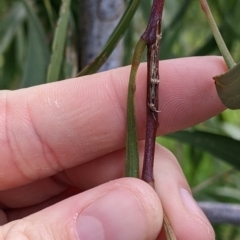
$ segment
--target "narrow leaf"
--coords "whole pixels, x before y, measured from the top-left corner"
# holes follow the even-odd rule
[[[55,19],[52,6],[50,0],[43,0],[48,16],[48,17],[51,27],[52,31],[54,28],[54,19]]]
[[[28,17],[28,43],[27,58],[26,65],[22,82],[20,87],[29,87],[34,85],[38,85],[44,83],[46,78],[47,65],[49,61],[49,52],[45,37],[45,34],[38,18],[32,7],[29,5],[27,1],[23,1],[25,5],[27,11]]]
[[[19,2],[20,3],[15,4],[14,6],[5,18],[1,21],[0,22],[0,55],[4,53],[8,47],[17,31],[19,27],[22,23],[23,21],[26,17],[26,11],[23,4]]]
[[[126,163],[125,168],[126,166],[125,175],[127,177],[134,177],[138,178],[139,176],[139,162],[138,147],[138,143],[136,127],[135,113],[134,102],[134,95],[136,87],[135,81],[136,75],[141,59],[144,50],[146,46],[146,42],[144,40],[140,39],[136,45],[133,57],[131,70],[129,84],[128,89],[127,112],[127,131],[126,136],[127,134],[126,147]]]
[[[215,82],[218,95],[225,106],[230,109],[240,109],[240,63],[239,63],[225,73],[221,75],[214,77]]]
[[[182,142],[184,142],[204,151],[206,151],[219,158],[238,169],[240,169],[240,141],[236,140],[233,139],[229,137],[216,134],[207,132],[197,131],[190,132],[188,131],[182,131],[174,133],[165,136]]]
[[[70,18],[69,26],[68,31],[68,35],[66,40],[65,53],[65,57],[63,61],[63,75],[64,79],[75,77],[77,73],[78,65],[78,59],[76,47],[77,47],[74,41],[75,41],[75,34],[77,30],[76,31],[76,26],[72,20],[72,18]]]
[[[67,28],[69,20],[70,10],[70,6],[71,0],[62,0],[62,3],[60,11],[60,15],[58,20],[57,27],[54,34],[54,38],[52,48],[52,53],[47,75],[47,82],[53,82],[59,80],[60,73],[61,69],[61,65],[63,60],[64,54],[64,50],[67,34]]]

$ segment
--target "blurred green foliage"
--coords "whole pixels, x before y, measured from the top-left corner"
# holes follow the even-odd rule
[[[0,0],[0,89],[15,89],[45,83],[50,60],[51,49],[55,28],[59,15],[61,1],[53,0]],[[177,140],[162,137],[157,140],[169,149],[176,155],[191,186],[195,197],[199,200],[205,200],[240,203],[240,175],[236,167],[240,168],[240,156],[236,155],[235,165],[231,165],[231,161],[219,152],[218,156],[204,147],[200,149],[194,144],[187,144]],[[163,38],[161,43],[160,58],[165,59],[193,56],[220,54],[198,1],[184,0],[168,0],[165,4],[163,20]],[[210,7],[225,41],[236,62],[240,62],[240,40],[239,18],[240,0],[216,1],[208,0]],[[78,25],[78,0],[72,0],[70,11],[69,26],[66,36],[66,45],[59,79],[75,76],[78,69],[77,57],[78,53],[77,41],[79,36]],[[192,130],[204,131],[213,133],[217,136],[223,135],[231,139],[235,139],[240,147],[240,111],[225,110],[222,114],[196,126]],[[151,1],[141,1],[140,6],[124,36],[124,43],[125,49],[123,61],[123,66],[131,63],[133,49],[139,37],[143,33],[149,16]],[[219,225],[215,227],[218,240],[240,239],[240,230],[233,226]],[[219,148],[227,152],[228,148],[223,139]]]

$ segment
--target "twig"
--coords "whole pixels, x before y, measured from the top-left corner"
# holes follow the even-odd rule
[[[80,30],[79,39],[79,69],[82,69],[93,61],[95,57],[99,54],[104,47],[111,35],[119,21],[125,9],[125,5],[124,1],[113,1],[112,4],[107,0],[98,1],[94,0],[80,0],[79,3],[79,12],[80,10],[79,19],[79,32]],[[104,58],[103,62],[105,62],[98,71],[105,71],[111,69],[116,68],[120,66],[122,62],[123,43],[121,40],[107,60],[107,58]]]
[[[147,60],[148,58],[148,63],[147,86],[147,119],[146,138],[144,158],[144,163],[143,168],[142,179],[150,184],[154,185],[153,168],[155,146],[156,132],[159,124],[158,121],[158,95],[159,75],[158,66],[159,58],[158,58],[160,34],[160,23],[158,20],[156,28],[156,39],[154,43],[147,45],[148,49]]]
[[[158,121],[158,95],[159,75],[159,71],[158,67],[159,63],[159,44],[161,36],[161,22],[164,3],[164,0],[155,0],[153,3],[149,22],[146,30],[141,37],[141,38],[145,40],[147,44],[147,99],[147,115],[146,138],[145,149],[143,169],[142,175],[142,179],[152,185],[154,185],[153,168],[155,146],[156,132],[159,124]]]
[[[155,146],[156,132],[159,125],[158,118],[158,96],[159,74],[159,45],[161,37],[161,29],[162,15],[164,3],[164,0],[154,0],[152,6],[151,13],[147,28],[141,37],[147,44],[147,97],[146,101],[147,113],[147,119],[145,147],[143,168],[142,175],[142,179],[148,183],[154,188],[154,184],[153,167],[154,160]],[[164,211],[164,229],[167,240],[175,240],[176,238],[173,231],[169,221]]]
[[[198,202],[198,203],[200,207],[206,215],[210,222],[213,223],[227,223],[240,225],[240,205],[238,204],[228,204],[224,203],[208,202]]]
[[[135,81],[137,71],[141,58],[143,52],[146,45],[148,49],[147,54],[147,116],[146,137],[144,161],[142,176],[142,179],[148,183],[154,188],[153,165],[154,159],[155,145],[156,133],[158,126],[158,96],[159,74],[158,65],[159,67],[159,44],[161,37],[161,22],[164,3],[164,0],[154,0],[153,3],[150,17],[146,31],[144,32],[135,48],[132,64],[128,89],[127,116],[127,133],[126,156],[126,167],[125,176],[138,177],[138,151],[137,140],[136,125],[134,109],[134,103]],[[176,238],[165,213],[164,214],[164,229],[167,240],[176,240]]]
[[[83,68],[77,75],[78,76],[82,76],[92,74],[98,71],[98,70],[105,62],[111,54],[114,49],[128,27],[130,22],[140,3],[140,0],[130,0],[132,1],[127,1],[129,2],[125,11],[122,17],[114,31],[112,33],[107,42],[103,48],[100,54],[88,65]],[[95,1],[91,1],[93,5],[92,8],[97,2],[101,2],[103,1],[99,1],[93,0]],[[117,1],[106,1],[111,4],[111,2],[119,2]],[[84,2],[88,2],[90,1],[86,1]],[[91,41],[89,42],[92,42],[92,38]]]

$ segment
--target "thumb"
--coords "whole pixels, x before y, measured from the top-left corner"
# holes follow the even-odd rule
[[[1,239],[29,239],[27,240],[43,239],[52,240],[56,239],[71,240],[69,239],[94,240],[96,239],[101,240],[124,240],[129,239],[133,240],[156,239],[162,224],[162,208],[158,197],[151,187],[138,179],[124,178],[113,181],[102,185],[67,199],[36,213],[22,219],[11,222],[1,227],[0,232]]]

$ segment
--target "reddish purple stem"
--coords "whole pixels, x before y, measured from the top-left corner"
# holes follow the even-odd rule
[[[164,0],[154,0],[153,3],[149,22],[146,30],[141,37],[147,42],[147,49],[148,47],[147,56],[147,99],[146,103],[147,107],[147,118],[146,135],[145,148],[143,168],[142,175],[142,179],[150,184],[154,184],[153,168],[154,160],[155,146],[156,132],[159,125],[158,118],[158,96],[159,74],[158,64],[159,58],[158,56],[159,52],[159,43],[161,36],[161,24],[163,8],[164,4]]]
[[[153,3],[152,7],[149,21],[147,27],[145,31],[142,35],[141,38],[147,42],[147,44],[154,44],[156,40],[156,31],[158,22],[160,22],[161,23],[162,17],[163,8],[164,4],[164,0],[154,0]],[[160,23],[160,27],[161,25]]]

